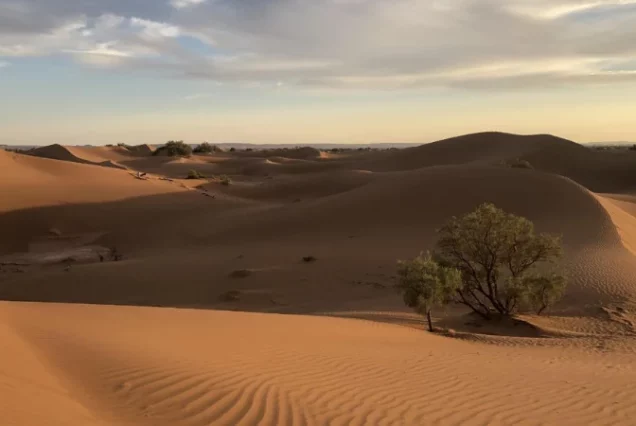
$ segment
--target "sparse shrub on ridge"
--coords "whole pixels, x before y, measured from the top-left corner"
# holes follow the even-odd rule
[[[211,144],[207,142],[203,142],[195,148],[194,147],[193,153],[197,154],[201,153],[205,153],[222,152],[223,150],[216,145],[211,145]]]
[[[204,179],[207,177],[195,170],[190,170],[186,178],[187,179]]]
[[[563,295],[566,285],[566,279],[555,266],[561,255],[561,238],[547,234],[535,234],[534,225],[528,219],[507,213],[493,205],[487,203],[481,205],[474,211],[459,218],[454,217],[438,231],[440,238],[432,256],[419,257],[409,262],[401,262],[398,266],[399,281],[398,288],[402,291],[406,304],[420,312],[423,308],[426,313],[429,306],[443,304],[452,301],[465,305],[483,318],[488,319],[498,316],[511,316],[519,312],[532,310],[539,314],[559,300]],[[450,299],[445,299],[449,289],[454,287],[456,273],[460,278],[460,284],[455,289]]]
[[[232,182],[231,178],[226,175],[221,175],[218,179],[220,184],[225,186],[229,186]]]
[[[153,153],[154,156],[159,156],[163,155],[168,156],[188,156],[192,154],[192,148],[187,144],[182,141],[169,141],[163,146],[156,149]]]

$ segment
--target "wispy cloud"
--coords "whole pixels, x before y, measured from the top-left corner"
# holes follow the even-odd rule
[[[0,3],[0,56],[40,56],[56,53],[68,53],[84,65],[118,67],[123,72],[160,72],[169,77],[204,79],[230,83],[339,88],[387,89],[431,86],[517,88],[554,84],[584,84],[620,82],[632,77],[631,73],[611,71],[636,59],[636,35],[632,11],[636,0],[450,0],[442,2],[425,0],[175,0],[163,2],[114,0],[106,3],[83,0],[15,0]],[[209,49],[189,49],[180,40],[196,41]]]
[[[207,1],[208,0],[170,0],[170,4],[175,8],[177,9],[181,9],[189,7],[192,7],[203,3]]]

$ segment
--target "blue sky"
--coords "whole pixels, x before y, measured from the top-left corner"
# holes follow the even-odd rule
[[[272,143],[349,142],[424,142],[473,131],[500,130],[522,133],[553,133],[582,142],[636,139],[636,0],[143,0],[0,0],[0,144],[49,144],[160,143],[170,139]]]

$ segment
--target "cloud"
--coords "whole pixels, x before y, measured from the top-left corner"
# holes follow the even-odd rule
[[[198,5],[205,2],[207,0],[170,0],[170,4],[176,9],[181,9]]]
[[[41,56],[60,53],[68,54],[82,64],[115,67],[124,72],[144,72],[161,73],[167,77],[205,79],[233,84],[254,84],[345,89],[387,89],[435,86],[500,88],[504,89],[569,84],[575,85],[631,81],[633,75],[620,67],[636,60],[636,0],[319,0],[178,0],[158,2],[152,0],[95,2],[87,0],[5,0],[0,2],[0,56]]]

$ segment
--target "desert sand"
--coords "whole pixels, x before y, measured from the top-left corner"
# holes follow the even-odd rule
[[[522,136],[482,132],[404,150],[325,152],[309,149],[214,153],[181,158],[151,156],[152,148],[49,146],[25,155],[0,151],[0,300],[0,330],[3,349],[0,354],[0,409],[4,424],[125,425],[306,424],[573,424],[633,424],[636,410],[636,152],[599,152],[550,135]],[[468,212],[484,201],[533,220],[538,230],[562,234],[569,285],[565,297],[544,316],[523,315],[517,323],[487,327],[471,323],[460,309],[451,308],[434,316],[437,326],[454,331],[435,335],[424,331],[423,319],[407,310],[393,288],[396,262],[433,247],[437,228],[451,216]],[[185,180],[190,169],[206,175],[208,179]],[[530,162],[532,170],[509,167],[520,159]],[[214,176],[229,175],[233,183],[225,186]]]

